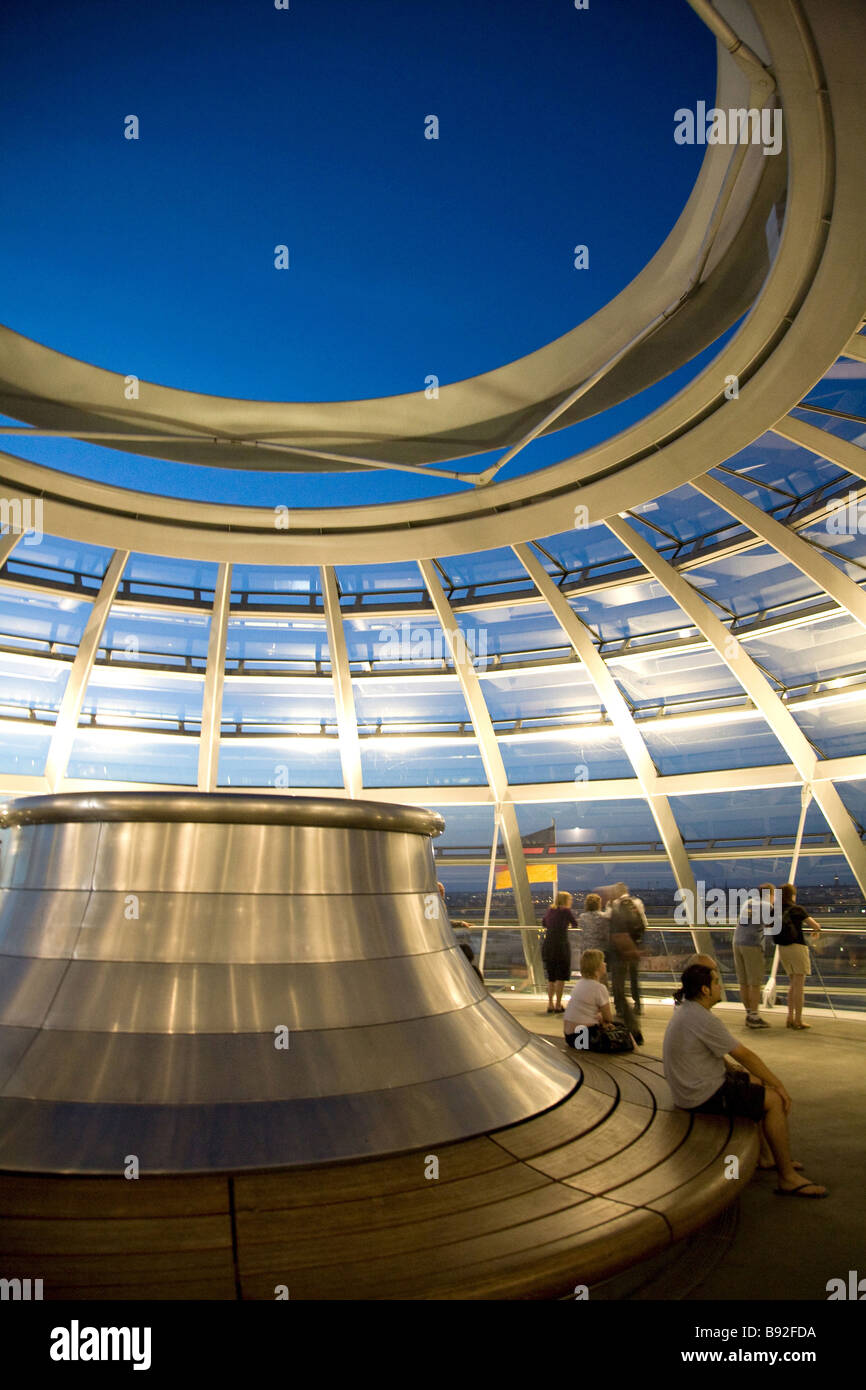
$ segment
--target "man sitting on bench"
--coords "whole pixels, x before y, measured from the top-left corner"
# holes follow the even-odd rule
[[[683,972],[680,997],[665,1034],[663,1052],[665,1075],[677,1105],[691,1112],[740,1116],[757,1121],[761,1126],[763,1153],[768,1145],[778,1174],[777,1194],[814,1198],[826,1197],[827,1190],[804,1177],[800,1165],[791,1161],[787,1117],[793,1103],[781,1082],[752,1050],[739,1043],[711,1011],[721,997],[721,981],[715,962],[688,965]],[[725,1062],[729,1055],[739,1067]]]

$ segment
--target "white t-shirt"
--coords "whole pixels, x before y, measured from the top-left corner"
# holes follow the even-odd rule
[[[599,1023],[599,1010],[611,1001],[606,987],[597,980],[589,978],[579,977],[572,990],[571,996],[563,1017],[566,1032],[574,1032],[580,1026],[592,1026]]]
[[[712,1013],[695,1000],[684,1000],[675,1010],[666,1030],[663,1046],[664,1072],[676,1105],[691,1109],[709,1099],[722,1085],[727,1074],[723,1058],[739,1045],[737,1040]]]

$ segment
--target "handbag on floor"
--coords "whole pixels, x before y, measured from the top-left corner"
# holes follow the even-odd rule
[[[603,1053],[633,1052],[635,1045],[630,1033],[624,1024],[615,1022],[608,1024],[600,1024],[590,1031],[589,1046],[591,1050]]]

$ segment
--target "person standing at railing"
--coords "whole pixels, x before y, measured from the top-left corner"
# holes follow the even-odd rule
[[[555,904],[546,913],[543,919],[545,933],[542,945],[542,957],[548,984],[548,1013],[565,1013],[561,1002],[565,983],[571,978],[571,954],[568,932],[569,927],[577,927],[578,921],[571,909],[572,895],[565,891],[557,892]]]
[[[608,952],[610,944],[610,924],[609,915],[602,911],[602,899],[598,893],[588,893],[585,898],[584,911],[578,916],[578,926],[581,932],[581,950],[599,950],[604,955]]]
[[[751,896],[743,909],[733,936],[733,956],[741,997],[746,1013],[746,1026],[755,1029],[764,1029],[770,1026],[759,1014],[765,967],[764,947],[765,937],[764,923],[771,917],[767,907],[773,903],[774,885],[762,883],[759,887],[760,903]]]
[[[646,929],[646,918],[642,902],[624,894],[612,903],[610,909],[610,938],[613,993],[617,1013],[640,1046],[644,1043],[638,1020],[640,1009],[640,996],[638,984],[638,974],[640,955],[640,945]],[[635,1005],[634,1010],[628,1003],[625,990],[627,974],[630,976],[631,990]]]
[[[787,1027],[799,1031],[807,1030],[812,1026],[802,1022],[805,978],[811,971],[811,961],[808,947],[805,943],[803,926],[810,928],[814,940],[820,935],[821,929],[817,921],[796,903],[796,887],[790,883],[782,886],[782,918],[781,929],[776,937],[781,963],[789,978],[787,1013]]]

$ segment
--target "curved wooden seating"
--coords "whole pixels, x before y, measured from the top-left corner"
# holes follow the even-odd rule
[[[274,1299],[279,1285],[294,1299],[477,1299],[557,1297],[610,1276],[705,1224],[737,1197],[758,1161],[758,1130],[748,1122],[685,1114],[673,1106],[659,1060],[640,1055],[611,1058],[571,1054],[580,1084],[564,1102],[535,1118],[478,1138],[384,1159],[299,1170],[127,1180],[0,1175],[0,1277],[43,1277],[45,1298]],[[725,1176],[729,1156],[739,1159],[739,1179]],[[439,1177],[427,1177],[436,1159]]]

